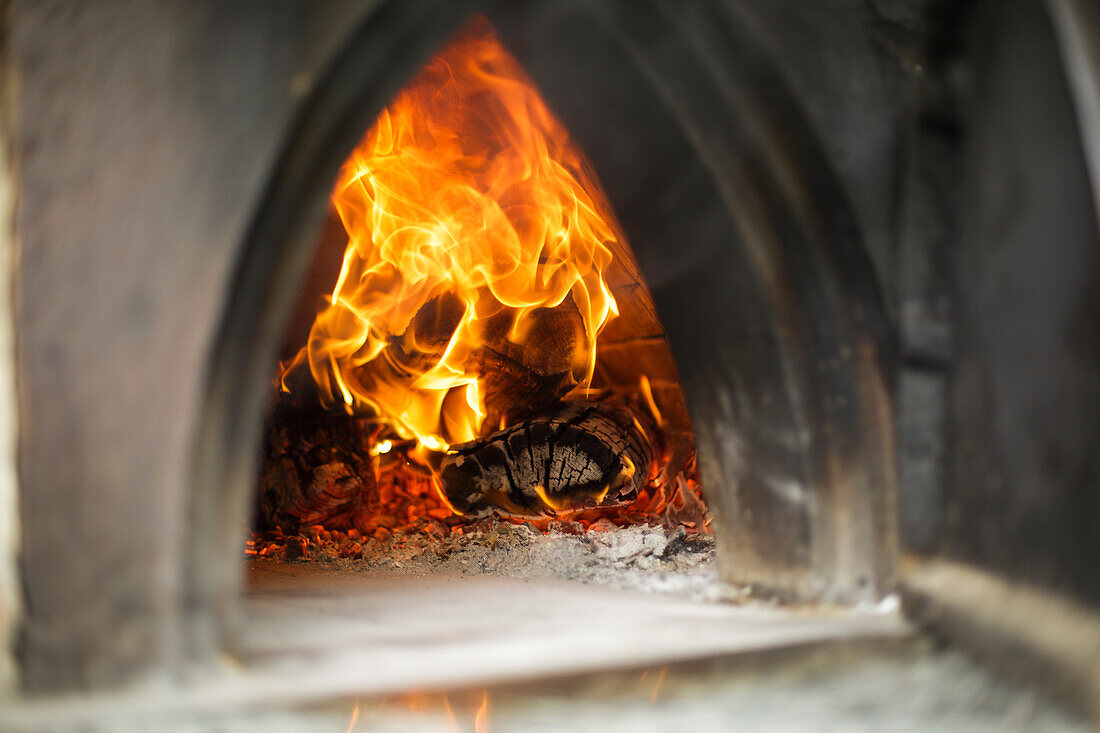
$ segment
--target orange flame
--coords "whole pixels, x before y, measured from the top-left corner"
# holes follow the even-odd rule
[[[476,712],[474,721],[475,733],[488,733],[489,727],[489,696],[487,690],[483,694],[482,703]]]
[[[477,352],[493,333],[522,348],[536,348],[529,318],[536,309],[576,308],[583,326],[569,374],[575,390],[588,389],[594,372],[597,334],[618,309],[602,274],[613,259],[609,245],[616,239],[608,205],[560,121],[555,119],[516,60],[505,50],[484,18],[480,18],[434,57],[382,113],[341,169],[331,200],[349,237],[337,285],[313,324],[308,343],[283,371],[307,362],[325,406],[376,414],[403,438],[436,451],[476,438],[486,415],[484,378],[477,368]]]
[[[347,733],[352,733],[358,721],[360,713],[360,708],[358,698],[356,698],[352,712],[351,718],[347,729]]]
[[[667,672],[668,667],[664,666],[661,670],[651,693],[651,704],[655,705],[658,699],[660,688],[663,680]]]

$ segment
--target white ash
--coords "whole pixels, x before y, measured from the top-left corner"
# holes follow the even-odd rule
[[[527,526],[503,522],[481,521],[476,532],[436,539],[418,535],[397,535],[385,542],[370,541],[359,559],[327,561],[363,570],[420,573],[484,574],[526,578],[550,578],[592,583],[621,588],[674,594],[700,600],[731,600],[743,596],[743,590],[726,585],[718,579],[713,534],[687,534],[682,527],[671,531],[659,526],[635,526],[574,534],[552,529],[547,535]]]

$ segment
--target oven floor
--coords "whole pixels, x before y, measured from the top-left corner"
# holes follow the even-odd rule
[[[619,667],[660,664],[719,655],[845,639],[896,638],[908,632],[895,609],[792,609],[755,603],[739,604],[711,602],[569,581],[477,575],[345,571],[307,563],[257,563],[253,566],[240,647],[240,662],[288,686],[285,694],[299,696],[336,692],[376,694],[579,673]]]
[[[256,563],[252,570],[237,653],[218,673],[206,670],[182,686],[124,691],[91,699],[49,700],[0,711],[0,729],[18,731],[279,731],[392,730],[396,731],[681,730],[1087,730],[1087,725],[1039,695],[998,681],[954,652],[936,648],[911,632],[894,608],[844,610],[706,601],[570,581],[436,573],[367,572],[308,563]]]
[[[1089,723],[1032,689],[1019,687],[994,677],[955,651],[938,649],[923,638],[903,640],[821,645],[711,660],[564,677],[528,683],[370,698],[363,696],[306,708],[210,716],[166,727],[165,733],[281,731],[304,733],[368,731],[532,733],[542,731],[590,731],[602,733],[636,733],[640,731],[816,731],[1020,733],[1088,733]]]

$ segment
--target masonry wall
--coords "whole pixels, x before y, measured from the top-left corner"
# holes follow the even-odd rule
[[[81,3],[32,1],[7,6],[7,50],[18,81],[11,101],[12,147],[19,172],[18,236],[21,244],[17,301],[21,496],[24,537],[20,562],[29,617],[18,642],[27,686],[38,689],[108,684],[134,678],[179,656],[180,541],[188,526],[184,506],[187,450],[207,358],[235,251],[296,99],[308,85],[308,28],[304,5],[291,2]]]

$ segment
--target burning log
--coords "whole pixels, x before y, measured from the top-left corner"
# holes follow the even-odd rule
[[[583,375],[588,345],[581,316],[570,295],[558,307],[534,309],[524,317],[521,334],[513,334],[512,314],[504,312],[486,320],[482,343],[469,350],[468,369],[479,376],[486,413],[485,427],[513,424],[516,420],[551,408],[573,388]],[[453,296],[445,295],[431,300],[419,310],[408,330],[394,341],[389,360],[363,365],[355,375],[355,383],[367,391],[381,383],[401,383],[403,396],[418,375],[425,373],[444,356],[462,314],[461,305]],[[285,390],[282,396],[284,404],[305,409],[322,403],[317,391],[317,385],[306,361],[296,361],[280,377]],[[352,408],[357,416],[372,417],[377,413],[370,405],[358,403]]]
[[[489,428],[513,424],[519,419],[550,410],[574,387],[583,374],[589,346],[580,314],[570,294],[558,307],[536,309],[524,317],[522,333],[510,334],[513,324],[509,313],[505,312],[487,322],[484,342],[472,356],[473,370],[481,376],[486,415],[483,425]]]
[[[443,490],[454,507],[464,513],[478,513],[494,506],[515,514],[558,513],[585,507],[615,505],[634,497],[647,482],[655,451],[650,435],[631,408],[614,403],[570,402],[551,413],[539,415],[482,439],[452,447],[439,466]]]

